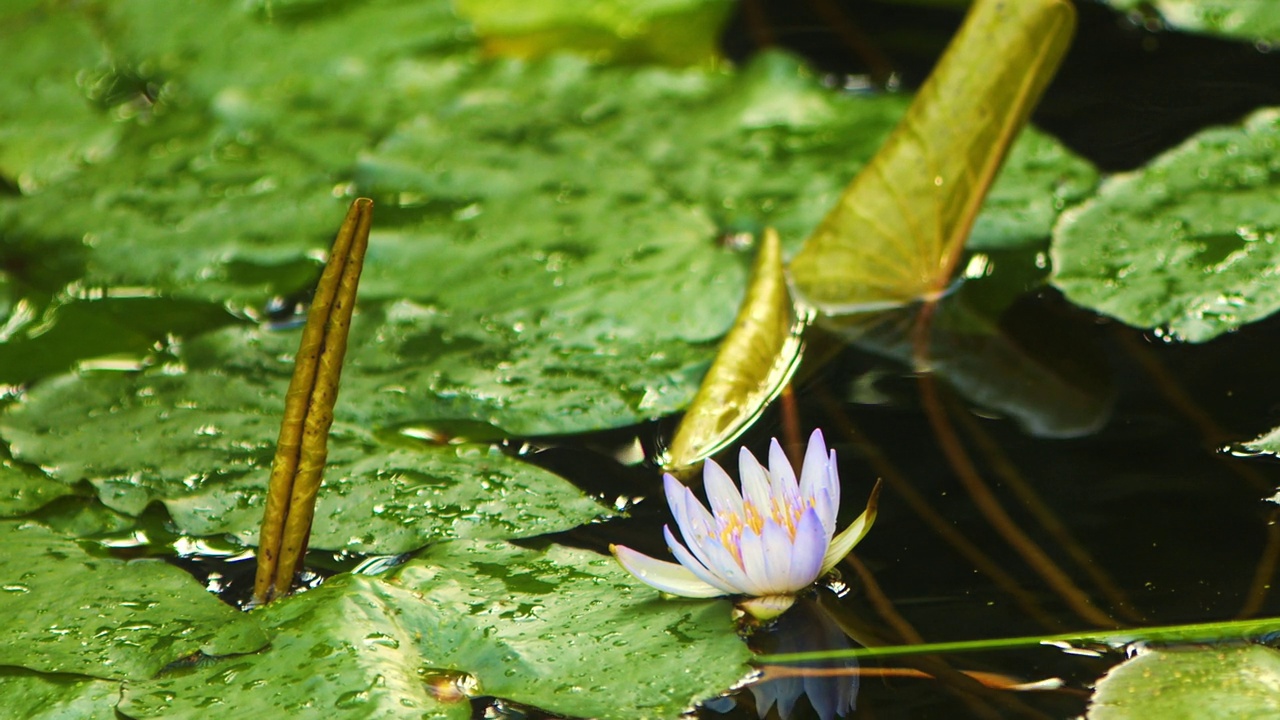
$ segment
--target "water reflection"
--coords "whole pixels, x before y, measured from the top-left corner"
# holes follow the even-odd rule
[[[760,679],[733,695],[724,696],[705,704],[706,709],[723,715],[753,701],[758,718],[775,717],[784,720],[808,715],[795,712],[801,698],[805,698],[815,714],[823,720],[845,717],[855,710],[859,687],[858,664],[853,658],[778,666],[764,666]],[[856,646],[841,630],[813,597],[801,597],[790,610],[773,623],[755,632],[748,641],[754,651],[765,654],[804,652],[847,649]],[[814,670],[821,671],[824,675],[810,674]]]

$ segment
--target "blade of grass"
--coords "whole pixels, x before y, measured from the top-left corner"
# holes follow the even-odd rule
[[[332,420],[358,282],[368,241],[372,215],[372,201],[361,197],[352,204],[335,240],[315,294],[302,335],[289,388],[260,531],[257,571],[253,598],[256,605],[288,593],[308,542],[317,494],[327,456],[327,439]]]

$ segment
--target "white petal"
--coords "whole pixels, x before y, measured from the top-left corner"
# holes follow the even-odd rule
[[[870,529],[877,515],[878,498],[882,483],[878,480],[872,491],[865,510],[847,529],[835,536],[828,547],[822,563],[822,572],[827,572],[847,556]]]
[[[782,448],[776,439],[772,439],[769,454],[769,473],[774,485],[775,492],[780,492],[789,507],[794,505],[799,497],[799,491],[798,482],[794,471]]]
[[[742,558],[745,580],[743,587],[745,594],[756,596],[771,594],[768,589],[768,583],[769,579],[766,571],[762,538],[749,527],[743,529],[739,544],[740,553]]]
[[[703,472],[704,486],[712,512],[716,515],[734,514],[739,516],[743,515],[743,502],[737,488],[725,470],[713,460],[709,459],[705,462]]]
[[[838,505],[832,500],[830,491],[824,487],[812,500],[812,506],[821,521],[828,543],[835,533],[838,510]]]
[[[698,579],[691,571],[680,565],[655,559],[624,546],[611,545],[610,550],[623,567],[643,582],[663,592],[686,597],[704,598],[724,595],[720,590]]]
[[[800,493],[806,498],[811,498],[815,496],[819,488],[826,486],[830,481],[827,450],[822,431],[816,428],[810,437],[801,469],[800,482]]]
[[[769,519],[763,526],[761,536],[764,566],[767,579],[764,589],[767,594],[784,594],[793,592],[805,586],[807,582],[797,585],[792,580],[791,570],[794,563],[792,538],[786,527]]]
[[[703,561],[696,557],[674,537],[668,526],[664,526],[664,535],[669,549],[680,564],[689,570],[700,580],[720,589],[722,593],[728,595],[741,593],[741,590],[717,573],[714,568],[708,568]]]
[[[793,543],[788,582],[794,591],[805,587],[812,583],[824,572],[831,568],[824,567],[825,552],[827,549],[828,537],[815,510],[810,507],[801,517],[797,524],[795,537]]]
[[[771,505],[770,484],[766,472],[750,451],[743,447],[739,454],[739,470],[742,487],[742,493],[744,501],[755,506],[756,510],[763,515],[769,513]]]
[[[838,472],[838,465],[835,450],[830,451],[827,465],[828,475],[828,486],[830,490],[833,506],[838,509],[840,504],[841,496],[841,485]]]

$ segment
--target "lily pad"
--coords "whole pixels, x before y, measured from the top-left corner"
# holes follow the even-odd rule
[[[7,181],[28,194],[75,172],[83,162],[102,158],[113,149],[121,129],[107,110],[125,98],[97,80],[96,71],[108,62],[108,53],[86,14],[67,12],[52,2],[33,1],[7,4],[0,12],[0,43],[6,50],[6,70],[0,78],[0,182]]]
[[[316,590],[280,601],[255,614],[276,633],[271,648],[255,655],[232,658],[173,672],[151,681],[128,684],[121,710],[132,717],[207,717],[209,705],[238,713],[288,712],[290,717],[343,718],[383,717],[392,712],[435,717],[469,717],[468,704],[442,704],[428,695],[425,686],[502,697],[570,716],[628,719],[676,718],[697,699],[715,695],[747,673],[750,652],[734,632],[729,602],[665,600],[634,582],[611,558],[555,545],[543,550],[522,549],[503,542],[460,541],[437,545],[396,572],[390,580],[345,575],[332,578]]]
[[[29,522],[0,521],[0,542],[7,550],[0,558],[0,615],[3,631],[0,635],[0,663],[51,673],[73,673],[107,679],[140,679],[150,677],[170,662],[199,651],[215,656],[251,652],[267,644],[267,637],[252,618],[218,601],[182,570],[157,560],[124,561],[90,556],[74,542]]]
[[[1136,172],[1115,176],[1105,181],[1094,199],[1064,215],[1055,229],[1052,249],[1053,283],[1076,303],[1138,327],[1158,329],[1177,339],[1200,343],[1280,310],[1280,285],[1276,281],[1280,255],[1280,167],[1276,149],[1280,141],[1280,109],[1259,110],[1240,126],[1206,129]]]
[[[90,481],[108,508],[137,516],[154,500],[165,503],[180,531],[197,535],[229,533],[248,543],[256,540],[287,378],[287,363],[280,362],[279,374],[247,372],[166,366],[139,373],[97,373],[61,376],[39,385],[0,418],[0,431],[17,457],[44,467],[51,477],[65,484]],[[600,517],[606,510],[557,475],[508,457],[484,445],[420,446],[407,441],[380,440],[370,429],[377,426],[366,407],[348,411],[343,398],[361,395],[361,386],[343,388],[311,547],[385,553],[404,552],[436,541],[461,537],[524,537],[568,529]],[[287,341],[296,346],[296,333],[286,333]],[[227,332],[244,335],[240,327]]]
[[[1246,645],[1145,651],[1114,668],[1099,682],[1087,715],[1090,720],[1134,720],[1152,718],[1167,720],[1204,720],[1273,717],[1280,713],[1280,651],[1259,645]]]
[[[416,596],[370,578],[346,575],[333,578],[317,589],[267,606],[252,615],[273,633],[272,645],[262,652],[174,669],[155,679],[126,684],[119,710],[132,718],[206,718],[215,715],[330,719],[414,717],[435,720],[464,720],[472,715],[466,702],[443,703],[432,697],[427,685],[430,667],[416,645],[421,637],[452,634],[443,618],[432,617]]]
[[[19,668],[3,667],[0,671],[0,705],[9,717],[27,720],[62,720],[70,718],[77,720],[118,720],[115,708],[120,696],[121,684],[116,681],[106,681],[83,676],[39,673]]]
[[[73,494],[75,489],[63,483],[58,482],[46,476],[37,469],[20,464],[5,456],[4,449],[0,447],[0,517],[11,517],[25,514],[37,509],[60,497]]]
[[[1275,42],[1280,41],[1280,7],[1267,0],[1104,0],[1119,11],[1146,12],[1154,11],[1167,26],[1173,29],[1239,39]]]

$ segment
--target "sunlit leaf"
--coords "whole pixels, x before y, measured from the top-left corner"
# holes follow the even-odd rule
[[[17,521],[0,521],[0,543],[6,550],[0,557],[0,663],[46,672],[66,672],[115,679],[139,679],[152,676],[166,664],[199,651],[215,656],[251,652],[265,645],[268,639],[254,620],[217,600],[182,570],[158,560],[124,561],[90,556],[75,543],[41,527]]]
[[[1280,427],[1278,427],[1249,442],[1245,443],[1245,447],[1255,452],[1269,453],[1280,456]]]
[[[1276,147],[1280,140],[1280,110],[1270,109],[1257,112],[1240,126],[1205,130],[1138,171],[1112,177],[1103,183],[1095,199],[1063,215],[1055,231],[1052,249],[1053,283],[1074,302],[1138,327],[1158,329],[1184,341],[1203,342],[1280,310],[1280,283],[1276,282],[1280,251],[1280,175],[1275,170]]]
[[[1147,650],[1112,669],[1098,684],[1087,715],[1090,720],[1146,720],[1150,718],[1165,720],[1206,720],[1274,717],[1280,714],[1280,651],[1260,645],[1232,646]]]
[[[436,545],[386,580],[339,575],[312,591],[280,601],[254,614],[276,632],[271,648],[252,656],[230,658],[167,674],[147,683],[130,683],[121,709],[132,717],[206,717],[210,706],[249,712],[280,712],[299,718],[384,717],[399,704],[416,717],[469,717],[469,704],[436,704],[424,686],[501,697],[571,716],[626,719],[675,718],[695,700],[716,694],[746,674],[749,651],[734,631],[727,602],[663,600],[636,585],[610,557],[556,546],[532,551],[503,543],[461,541]]]
[[[830,314],[895,306],[938,295],[949,284],[958,256],[1003,158],[1056,69],[1074,28],[1074,11],[1071,4],[1057,0],[1012,3],[992,0],[975,3],[963,28],[916,97],[908,113],[868,167],[857,176],[790,265],[793,281],[803,300]]]
[[[115,708],[120,696],[121,683],[75,675],[39,673],[19,668],[0,667],[0,706],[7,717],[26,720],[118,720]]]
[[[1280,6],[1269,0],[1104,0],[1115,9],[1145,14],[1151,12],[1172,29],[1249,40],[1280,41]]]
[[[558,51],[571,50],[587,54],[599,61],[654,62],[676,65],[686,65],[709,61],[717,56],[720,27],[733,6],[728,0],[655,0],[647,2],[596,1],[582,6],[552,0],[455,0],[459,13],[472,22],[486,50],[492,54],[531,57]]]
[[[678,428],[664,459],[665,468],[676,473],[692,468],[730,443],[755,420],[788,381],[799,362],[802,349],[800,329],[783,272],[781,246],[776,232],[770,229],[764,233],[749,285],[733,327],[722,342],[716,358]]]

